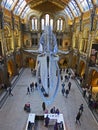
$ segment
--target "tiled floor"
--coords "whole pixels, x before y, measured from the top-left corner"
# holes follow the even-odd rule
[[[27,87],[33,80],[35,83],[36,79],[35,77],[32,77],[30,69],[25,69],[22,75],[16,84],[12,92],[14,96],[9,96],[2,108],[0,110],[0,130],[24,130],[26,125],[26,122],[28,117],[28,113],[25,112],[23,108],[25,103],[30,102],[31,106],[31,112],[36,114],[38,115],[43,114],[42,105],[42,100],[37,90],[34,90],[30,95],[26,95],[27,89]],[[72,87],[69,94],[68,98],[64,98],[66,97],[62,96],[61,89],[61,84],[60,82],[59,90],[55,99],[53,103],[49,106],[47,106],[48,110],[49,110],[54,106],[57,108],[59,108],[60,112],[63,113],[64,117],[64,119],[67,130],[96,130],[98,129],[98,125],[91,112],[88,107],[88,106],[79,90],[74,81],[75,80],[71,80],[72,84]],[[79,107],[82,102],[84,105],[84,111],[82,116],[80,120],[81,121],[81,125],[76,124],[75,122],[75,118],[78,111]],[[67,83],[65,85],[67,88]],[[43,128],[41,129],[43,130]]]

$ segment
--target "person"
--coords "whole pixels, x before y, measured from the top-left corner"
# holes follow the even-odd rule
[[[54,130],[58,130],[58,124],[56,120],[54,127]]]
[[[55,105],[50,111],[50,113],[53,113],[51,114],[55,113]]]
[[[88,102],[90,102],[92,97],[91,93],[89,93],[88,100]]]
[[[9,89],[9,95],[13,96],[11,86]]]
[[[31,103],[27,103],[24,105],[24,109],[26,112],[30,112],[31,111],[30,104]]]
[[[32,89],[32,84],[30,84],[31,93],[32,91],[33,87]]]
[[[45,114],[48,114],[48,109],[46,107],[45,112]]]
[[[70,83],[69,81],[68,86],[69,92],[71,88],[71,81]]]
[[[64,97],[65,92],[65,88],[63,86],[62,90],[62,94]]]
[[[32,128],[32,124],[29,120],[28,125],[28,130],[31,130]]]
[[[58,108],[57,108],[55,112],[55,113],[59,115],[60,112]]]
[[[37,81],[35,84],[35,88],[37,89]]]
[[[62,89],[66,86],[64,85],[66,84],[62,83]]]
[[[32,89],[34,92],[34,82],[32,82]]]
[[[27,89],[27,94],[30,94],[30,90],[28,86]]]
[[[80,121],[81,114],[82,113],[78,112],[76,118],[76,125],[77,123],[81,124]]]
[[[86,93],[86,89],[84,87],[83,92],[83,96],[85,99]]]
[[[50,117],[49,119],[48,114],[45,119],[45,125],[47,128],[49,123]]]
[[[66,94],[66,99],[68,97],[69,91],[67,88],[65,92]]]
[[[46,106],[44,101],[42,104],[43,111],[47,110],[46,109]]]
[[[82,115],[82,113],[84,109],[84,107],[82,103],[79,108],[79,111]]]

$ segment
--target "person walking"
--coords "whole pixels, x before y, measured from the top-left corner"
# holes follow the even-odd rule
[[[61,92],[62,92],[63,97],[65,93],[65,88],[63,87]]]
[[[9,89],[9,95],[13,96],[11,86]]]
[[[62,90],[65,86],[64,81],[62,84]]]
[[[82,103],[79,108],[79,111],[82,115],[82,113],[84,109],[84,107]]]
[[[76,124],[79,123],[81,125],[80,119],[81,115],[81,114],[82,113],[78,112],[76,118]]]
[[[28,86],[27,89],[27,95],[30,94],[30,90]]]

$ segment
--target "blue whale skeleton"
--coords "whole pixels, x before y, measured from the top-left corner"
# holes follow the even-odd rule
[[[37,78],[38,90],[44,102],[48,105],[50,105],[54,100],[58,90],[59,85],[59,81],[60,77],[58,64],[59,56],[55,54],[58,52],[58,51],[56,38],[51,29],[49,26],[46,26],[44,31],[41,37],[40,36],[39,47],[39,51],[42,53],[37,56],[37,72],[36,74]]]

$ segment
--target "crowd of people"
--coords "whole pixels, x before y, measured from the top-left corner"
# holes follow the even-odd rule
[[[64,130],[63,128],[64,128],[63,123],[62,121],[58,123],[56,119],[55,123],[54,123],[54,130]],[[60,114],[60,112],[58,108],[55,108],[55,106],[54,106],[50,109],[50,114],[56,114],[59,115]],[[45,127],[48,127],[50,121],[50,119],[47,113],[47,115],[45,119]],[[45,106],[45,103],[43,101],[42,106],[43,108],[46,108],[46,107],[43,107],[43,106]],[[45,109],[44,110],[45,110]]]
[[[67,98],[71,89],[72,86],[71,79],[73,79],[69,70],[69,69],[62,70],[62,68],[60,72],[61,76],[61,82],[62,90],[61,88],[62,95],[66,97]],[[84,108],[83,104],[81,104],[79,108],[79,110],[77,114],[75,119],[76,121],[75,120],[76,124],[80,124],[81,126],[81,122],[80,121]],[[86,94],[86,91],[84,91],[83,96],[84,98]],[[62,75],[62,73],[63,73],[63,74]],[[64,74],[65,74],[65,75],[64,76]],[[89,99],[90,101],[90,98]]]
[[[63,77],[62,72],[63,71],[60,72],[61,76],[61,80],[62,84],[61,83],[62,86],[62,90],[61,88],[62,95],[66,97],[67,98],[71,89],[72,84],[70,78],[71,78],[71,74],[67,68],[66,73],[64,69],[64,71],[65,75]],[[64,85],[67,84],[67,86]]]
[[[37,82],[34,83],[33,81],[30,85],[30,86],[27,87],[27,95],[34,91],[34,89],[37,89]]]
[[[60,70],[61,82],[61,92],[64,97],[68,98],[72,87],[72,83],[71,80],[76,78],[71,78],[73,77],[69,69],[62,69]],[[76,115],[75,121],[76,119],[76,124],[81,124],[80,120],[84,109],[84,107],[82,103],[79,108],[79,110],[77,114]],[[37,83],[32,82],[28,88],[27,86],[27,94],[29,94],[34,91],[35,88],[37,88]],[[96,102],[92,101],[92,95],[89,94],[88,99],[88,105],[91,107],[92,106],[96,108],[97,104],[96,106]],[[58,114],[60,113],[60,112],[58,108],[56,109],[55,110],[55,105],[52,109],[51,107],[50,113],[55,114],[53,113]],[[44,112],[45,113],[49,113],[49,112],[46,106],[45,102],[42,103],[42,108]],[[83,92],[83,96],[84,98],[86,97],[86,93],[87,91],[84,87]],[[57,121],[54,127],[54,130],[55,130],[57,123]],[[46,120],[48,120],[47,122],[49,123],[49,119]],[[48,126],[47,123],[46,126]]]

